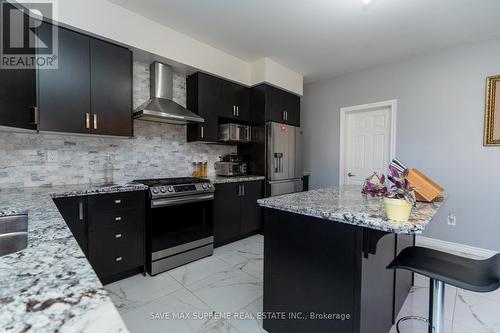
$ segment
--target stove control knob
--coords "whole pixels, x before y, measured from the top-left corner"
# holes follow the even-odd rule
[[[208,186],[209,190],[210,189],[212,188],[212,184],[209,183]]]
[[[160,189],[161,192],[164,193],[166,192],[165,186],[164,188],[163,185]]]
[[[155,194],[158,194],[159,192],[158,188],[154,187],[156,188],[153,188],[152,192]]]
[[[173,192],[174,190],[175,189],[171,186],[168,187],[168,192]]]
[[[202,188],[205,189],[207,189],[207,184],[202,184]]]

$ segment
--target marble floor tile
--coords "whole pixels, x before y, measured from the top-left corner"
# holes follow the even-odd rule
[[[210,256],[196,261],[169,271],[167,273],[180,283],[185,286],[197,282],[206,278],[211,275],[224,271],[231,270],[231,265],[224,261],[214,256]]]
[[[418,316],[428,318],[427,303],[418,303],[418,297],[414,299],[414,294],[411,293],[406,300],[398,316],[397,320],[403,317],[410,316]],[[428,327],[426,323],[418,320],[410,320],[401,323],[400,327],[401,333],[427,333],[427,329]],[[445,313],[445,318],[444,333],[452,333],[453,319],[452,321],[453,315],[447,318]],[[390,329],[390,333],[396,333],[395,325]],[[445,307],[445,312],[450,312],[453,313],[453,304],[451,304],[451,310],[447,310]]]
[[[262,281],[235,268],[231,270],[219,272],[195,283],[185,286],[189,290],[216,311],[227,312],[234,312],[240,310],[263,295],[263,286]]]
[[[218,332],[216,331],[204,330],[212,326],[216,321],[212,319],[195,319],[195,314],[211,313],[212,309],[198,298],[184,288],[182,288],[170,294],[159,298],[139,308],[130,311],[124,314],[123,318],[127,326],[131,333],[138,333],[149,332],[154,333],[167,332],[184,333],[207,332]],[[190,318],[176,319],[159,319],[161,315],[167,315],[171,316],[176,313],[190,315]],[[156,315],[156,319],[151,318]]]
[[[263,310],[263,298],[261,297],[245,307],[240,311],[246,312],[253,315],[253,318],[243,319],[232,319],[228,321],[242,333],[267,333],[262,327],[262,320],[258,318],[257,313],[262,312]]]
[[[477,293],[467,292],[469,291],[459,290],[457,296],[454,321],[457,325],[469,328],[473,332],[500,333],[500,302],[497,301]]]
[[[406,315],[411,315],[428,316],[429,292],[429,287],[413,287],[408,296],[401,311],[405,308],[409,313]],[[452,320],[453,318],[454,309],[457,292],[457,290],[455,287],[447,286],[445,288],[445,319]]]
[[[219,321],[205,325],[199,332],[200,333],[244,333],[239,330],[234,326],[229,323],[228,321],[224,320],[219,320]]]
[[[105,287],[110,297],[120,313],[123,313],[134,309],[154,300],[155,299],[168,294],[182,288],[181,284],[178,282],[168,274],[161,274],[153,277],[148,275],[144,276],[139,274],[107,285]]]

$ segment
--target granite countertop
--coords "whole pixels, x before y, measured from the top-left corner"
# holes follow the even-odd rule
[[[140,190],[147,189],[144,185],[139,185],[106,187],[78,185],[41,188],[11,189],[0,189],[0,211],[5,214],[28,212],[28,247],[21,251],[0,257],[0,332],[129,332],[87,259],[81,250],[52,200],[51,195],[57,197]]]
[[[240,182],[253,181],[264,180],[265,178],[264,176],[250,175],[246,175],[244,176],[221,176],[209,177],[208,179],[214,184],[220,184],[231,183]]]
[[[418,203],[412,210],[410,218],[408,222],[399,222],[388,220],[385,211],[382,198],[373,198],[362,195],[359,187],[344,187],[340,189],[332,187],[328,188],[295,193],[257,200],[259,204],[264,207],[320,218],[326,220],[350,224],[385,231],[396,233],[416,234],[421,233],[432,219],[439,209],[442,203]]]

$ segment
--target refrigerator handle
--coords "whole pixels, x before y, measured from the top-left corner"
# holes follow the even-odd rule
[[[283,156],[283,153],[275,153],[276,169],[275,167],[276,173],[282,173],[283,171],[283,164],[282,160]]]

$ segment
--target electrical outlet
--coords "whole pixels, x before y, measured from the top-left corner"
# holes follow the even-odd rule
[[[451,212],[448,216],[448,225],[453,226],[457,225],[456,224],[456,216],[452,213]]]
[[[47,162],[50,163],[57,163],[58,161],[58,151],[56,150],[48,150],[46,154]]]

